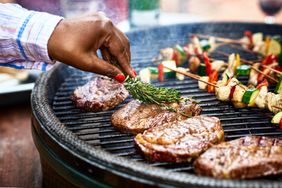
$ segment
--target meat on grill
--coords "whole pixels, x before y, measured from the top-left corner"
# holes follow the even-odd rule
[[[165,123],[174,121],[178,119],[186,119],[187,117],[175,112],[171,112],[163,109],[159,106],[154,104],[145,104],[141,103],[136,100],[133,100],[112,114],[111,121],[113,126],[114,126],[120,130],[126,132],[130,132],[134,134],[141,133],[147,129],[155,126],[164,124]],[[190,116],[199,115],[201,111],[201,107],[195,103],[188,100],[178,103],[173,103],[169,105],[176,109],[180,112],[184,112],[185,114]]]
[[[249,136],[241,138],[231,141],[222,143],[214,146],[209,149],[198,158],[194,163],[194,167],[197,174],[207,176],[212,176],[217,178],[240,179],[244,179],[260,177],[270,175],[282,174],[282,138],[272,138],[261,136]]]
[[[75,90],[71,96],[71,100],[74,102],[76,107],[82,109],[86,111],[103,111],[114,108],[116,106],[126,99],[128,96],[128,92],[122,84],[110,78],[103,76],[96,76],[90,81],[84,85],[75,89]]]
[[[202,116],[196,116],[183,120],[172,122],[167,123],[161,126],[154,127],[147,130],[142,134],[138,134],[135,138],[135,142],[137,146],[141,151],[146,158],[152,161],[167,162],[188,162],[197,157],[206,150],[214,144],[216,144],[224,140],[224,132],[221,126],[219,118],[213,117],[209,117],[200,115]]]

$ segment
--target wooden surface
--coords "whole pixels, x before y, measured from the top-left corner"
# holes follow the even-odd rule
[[[8,107],[1,107],[0,112],[0,187],[18,187],[37,188],[41,187],[41,169],[40,164],[39,155],[33,142],[31,134],[31,122],[30,117],[31,111],[29,103],[24,105],[20,105]]]

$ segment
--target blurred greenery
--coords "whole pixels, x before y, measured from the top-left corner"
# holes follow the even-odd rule
[[[131,10],[135,9],[136,10],[151,10],[159,8],[159,0],[129,0],[129,6]]]

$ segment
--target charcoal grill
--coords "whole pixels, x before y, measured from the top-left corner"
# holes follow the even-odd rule
[[[32,129],[34,140],[40,154],[42,164],[44,183],[46,187],[157,187],[254,187],[282,187],[282,177],[278,176],[252,180],[219,180],[207,177],[201,177],[194,174],[191,163],[174,164],[170,163],[154,163],[144,160],[134,147],[132,135],[119,132],[110,125],[110,115],[116,110],[132,99],[128,99],[115,109],[104,112],[82,112],[75,108],[69,97],[75,88],[87,82],[94,75],[67,66],[59,63],[50,71],[41,76],[37,82],[31,97],[33,114],[32,121]],[[133,67],[138,71],[143,67],[151,65],[151,58],[158,56],[158,49],[188,42],[188,33],[199,33],[234,38],[240,38],[245,30],[250,30],[254,32],[261,32],[272,35],[281,34],[282,26],[274,25],[239,23],[199,23],[157,27],[139,31],[134,31],[127,33],[131,42],[132,60]],[[270,123],[271,113],[256,108],[246,109],[235,109],[232,105],[218,101],[213,95],[198,89],[196,81],[187,78],[183,81],[169,80],[162,83],[154,82],[155,85],[179,89],[184,96],[195,98],[203,109],[203,114],[220,117],[225,133],[225,139],[229,140],[248,135],[260,135],[282,137],[282,131]],[[253,59],[252,55],[241,52],[242,56],[247,59]],[[228,52],[236,51],[224,46],[221,50]],[[244,82],[248,78],[242,78]]]

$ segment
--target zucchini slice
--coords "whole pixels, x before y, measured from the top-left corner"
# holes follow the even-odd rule
[[[279,124],[282,117],[282,111],[279,112],[273,116],[273,117],[271,121],[271,123],[275,124]]]
[[[251,65],[241,65],[237,67],[236,70],[236,75],[241,76],[246,76],[250,74],[251,67],[249,66]]]
[[[249,107],[251,107],[255,106],[255,100],[259,93],[259,89],[253,88],[249,88],[251,89],[247,89],[243,96],[242,101],[243,103],[248,104]]]
[[[206,76],[206,65],[202,63],[201,63],[199,67],[198,68],[198,72],[197,72],[199,76]]]
[[[275,92],[277,93],[281,93],[282,87],[282,74],[279,78],[279,82],[277,84],[275,88]]]

